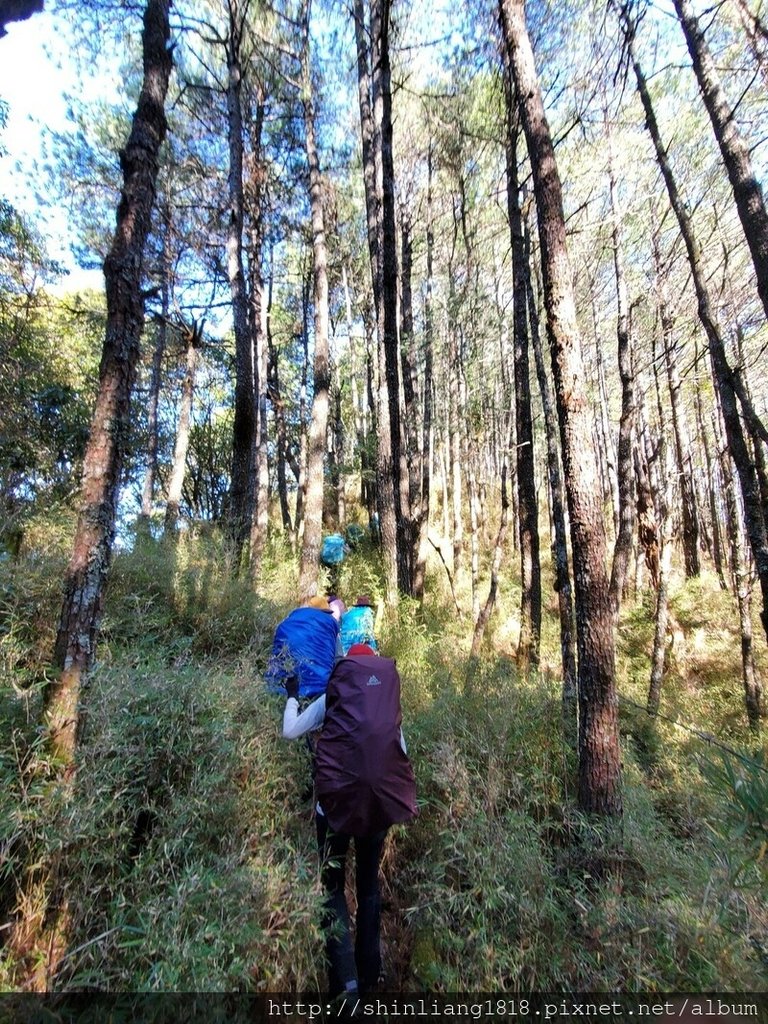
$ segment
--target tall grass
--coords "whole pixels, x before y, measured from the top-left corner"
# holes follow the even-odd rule
[[[174,547],[146,540],[115,558],[98,661],[83,698],[83,725],[74,796],[54,804],[37,726],[46,648],[53,636],[46,619],[58,605],[59,554],[32,552],[3,575],[0,640],[5,672],[0,699],[0,871],[2,923],[10,921],[23,872],[35,856],[58,852],[69,913],[67,950],[55,983],[59,989],[313,991],[324,987],[309,761],[305,746],[280,740],[281,701],[266,693],[261,677],[275,624],[291,607],[297,569],[287,547],[272,545],[258,590],[231,576],[226,544],[219,538],[188,535]],[[764,988],[768,925],[763,899],[768,857],[761,855],[762,799],[759,779],[702,767],[700,742],[667,722],[650,723],[643,712],[626,705],[621,714],[626,811],[621,834],[602,831],[574,810],[574,756],[561,742],[558,682],[547,673],[519,679],[507,630],[516,619],[515,585],[505,586],[482,664],[468,688],[465,677],[469,622],[436,596],[444,570],[436,565],[424,607],[406,600],[383,624],[382,647],[397,660],[403,683],[404,731],[418,781],[420,813],[414,824],[390,831],[383,864],[385,961],[392,990],[555,990],[748,990]],[[666,682],[664,710],[715,731],[724,707],[731,741],[738,735],[740,691],[724,687],[717,672],[738,671],[738,648],[722,642],[723,608],[680,586],[672,596],[688,659],[674,662]],[[640,702],[646,677],[649,637],[646,612],[627,609],[622,622],[620,657],[622,691]],[[339,585],[345,599],[383,593],[380,566],[365,550],[347,561]],[[0,959],[0,985],[21,986],[20,965],[6,950]],[[548,620],[545,658],[556,664],[557,632]],[[697,628],[717,638],[705,651],[695,646]],[[696,605],[699,625],[685,617]]]

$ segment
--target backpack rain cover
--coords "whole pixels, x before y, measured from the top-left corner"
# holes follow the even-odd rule
[[[410,762],[401,745],[400,681],[393,659],[370,655],[346,657],[338,662],[328,683],[324,724],[316,748],[316,795],[333,831],[359,837],[371,836],[393,824],[406,822],[417,815],[415,781]]]
[[[331,613],[310,607],[300,607],[291,612],[278,626],[275,632],[272,650],[265,676],[269,689],[285,694],[283,680],[292,673],[299,677],[299,697],[316,697],[324,692],[335,662],[338,625]]]

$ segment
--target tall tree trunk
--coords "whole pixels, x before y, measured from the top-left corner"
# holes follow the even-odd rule
[[[471,688],[471,683],[479,658],[483,637],[494,608],[498,590],[498,582],[503,556],[509,516],[509,504],[507,488],[507,463],[505,458],[501,472],[501,513],[499,525],[493,552],[489,590],[487,597],[476,619],[475,623],[468,667],[468,688]]]
[[[478,492],[476,468],[476,456],[471,450],[471,439],[465,436],[464,449],[464,463],[466,467],[467,486],[470,518],[470,569],[472,612],[473,621],[477,621],[480,614],[479,585],[479,557],[480,541],[479,532],[480,528],[478,502]]]
[[[722,591],[728,589],[725,573],[727,567],[723,552],[723,544],[721,530],[721,521],[717,491],[719,487],[718,465],[712,457],[710,442],[704,415],[702,391],[697,377],[695,381],[695,403],[698,431],[704,453],[707,479],[707,491],[713,546],[713,556],[715,567]],[[698,363],[698,351],[695,356]]]
[[[652,649],[650,683],[646,707],[648,714],[655,717],[659,711],[666,659],[669,612],[669,579],[672,549],[671,538],[665,536],[663,540],[662,552],[659,564],[653,647]]]
[[[752,167],[749,149],[739,130],[735,115],[725,95],[714,60],[689,0],[673,0],[685,37],[702,97],[710,118],[732,188],[735,202],[755,269],[758,292],[768,317],[768,219],[761,189]]]
[[[577,707],[577,673],[572,589],[568,555],[565,498],[560,468],[557,413],[545,364],[541,339],[537,297],[534,293],[530,246],[531,231],[529,226],[525,234],[526,282],[528,309],[538,382],[541,396],[547,445],[547,461],[552,527],[552,553],[559,612],[562,668],[563,672],[562,692],[563,720],[566,736],[570,745],[576,747]],[[529,201],[526,217],[530,216],[532,205]]]
[[[163,208],[162,225],[162,243],[160,277],[161,299],[161,314],[157,324],[157,333],[153,355],[149,391],[147,429],[148,433],[147,464],[143,488],[140,518],[148,525],[151,517],[157,471],[158,432],[158,412],[163,360],[166,348],[170,305],[170,212],[167,205]]]
[[[271,329],[267,326],[269,395],[273,410],[275,423],[277,484],[283,530],[286,534],[292,535],[293,527],[288,500],[288,494],[286,465],[288,457],[288,445],[284,403],[281,395],[279,371],[278,353],[272,338]]]
[[[254,465],[255,507],[250,534],[250,571],[254,584],[258,579],[267,542],[269,526],[269,467],[268,446],[269,440],[267,400],[268,376],[267,310],[263,292],[263,283],[260,278],[254,285],[252,296],[258,298],[256,313],[262,323],[255,333],[255,361],[256,431],[254,447]]]
[[[733,370],[736,392],[740,400],[748,432],[751,440],[764,520],[768,532],[768,437],[761,419],[756,414],[749,382],[746,376],[746,358],[742,325],[737,320],[736,327],[736,353],[737,363]]]
[[[421,514],[420,488],[424,453],[419,444],[419,421],[417,395],[418,390],[416,345],[413,318],[412,291],[412,245],[410,212],[404,202],[401,207],[401,368],[404,414],[404,439],[407,445],[403,454],[408,472],[407,501],[405,505],[409,512],[405,526],[407,535],[406,568],[403,590],[414,597],[415,572],[418,556],[420,535],[418,526]]]
[[[530,391],[527,285],[528,271],[519,191],[518,162],[519,119],[514,109],[513,86],[506,74],[508,115],[506,153],[507,173],[507,206],[511,238],[513,277],[513,363],[514,370],[518,512],[518,530],[521,564],[521,592],[520,633],[517,654],[518,667],[523,674],[539,667],[542,606],[538,519],[538,503],[535,480],[533,433]]]
[[[253,348],[243,257],[243,240],[244,222],[242,80],[241,55],[244,13],[241,9],[239,0],[228,0],[229,25],[226,49],[228,71],[227,88],[227,120],[229,153],[228,196],[229,205],[226,243],[227,271],[231,299],[235,342],[235,400],[230,490],[228,512],[230,532],[232,537],[235,573],[240,571],[252,520],[254,499],[253,456],[256,429]]]
[[[461,464],[461,418],[458,352],[454,326],[448,326],[452,336],[449,351],[448,446],[450,454],[450,486],[452,517],[453,574],[457,578],[462,566],[464,545],[463,528],[463,494]]]
[[[303,41],[302,54],[302,81],[304,118],[308,167],[313,246],[314,362],[314,394],[308,443],[307,486],[304,507],[304,529],[300,560],[298,589],[300,600],[305,600],[316,593],[322,535],[322,520],[324,485],[324,467],[330,383],[329,348],[329,300],[322,182],[315,136],[315,115],[310,70],[309,41],[309,0],[305,0],[302,16]]]
[[[686,248],[697,298],[699,316],[708,340],[713,374],[718,386],[729,448],[738,472],[744,505],[745,520],[762,592],[763,604],[761,616],[764,629],[768,637],[768,541],[761,503],[760,489],[753,461],[746,445],[736,400],[732,372],[728,364],[722,335],[714,313],[713,306],[701,267],[700,255],[687,210],[678,191],[666,150],[663,146],[646,82],[634,51],[634,25],[627,7],[621,9],[629,50],[646,119],[646,124],[654,144],[658,161]]]
[[[590,289],[590,296],[595,348],[595,369],[596,377],[595,384],[599,399],[599,415],[595,421],[595,432],[601,476],[601,483],[605,506],[611,509],[611,519],[613,526],[614,536],[618,538],[619,528],[619,489],[617,467],[617,454],[610,424],[609,405],[603,355],[603,340],[600,336],[598,322],[594,285]]]
[[[618,529],[614,547],[610,584],[610,593],[614,614],[617,621],[624,591],[632,548],[635,522],[634,516],[632,439],[635,416],[634,376],[632,366],[632,341],[630,335],[630,316],[622,247],[621,226],[612,138],[608,128],[609,169],[609,188],[612,222],[612,243],[617,299],[617,323],[618,365],[622,391],[621,409],[617,449]]]
[[[418,535],[418,552],[414,569],[413,596],[423,601],[426,572],[430,510],[433,433],[432,413],[433,409],[433,351],[434,329],[433,294],[433,260],[434,242],[432,185],[433,165],[433,150],[430,142],[427,161],[426,238],[426,276],[424,306],[424,384],[421,447],[422,451],[419,514],[417,525]]]
[[[400,432],[397,342],[397,265],[392,157],[391,94],[388,43],[390,0],[372,0],[369,35],[366,29],[364,0],[355,0],[354,15],[358,63],[358,85],[369,247],[378,338],[379,379],[377,418],[377,505],[384,562],[388,603],[396,603],[402,569],[399,558],[402,529],[400,479]]]
[[[593,422],[587,402],[584,373],[567,247],[561,187],[550,130],[547,122],[526,24],[522,0],[500,0],[501,19],[531,164],[537,208],[547,324],[556,393],[570,521],[574,569],[579,685],[579,803],[583,811],[615,816],[622,814],[620,755],[613,627],[606,562],[607,553],[598,468],[591,442]]]
[[[739,18],[748,40],[750,49],[759,68],[765,86],[768,87],[768,31],[762,22],[750,9],[746,0],[733,0],[738,13]]]
[[[400,591],[412,594],[411,565],[409,555],[409,540],[408,475],[401,430],[397,305],[398,261],[397,257],[391,78],[389,43],[391,0],[371,0],[371,34],[373,42],[372,91],[375,132],[374,137],[379,144],[376,154],[377,189],[381,197],[381,309],[378,321],[388,404],[391,457],[391,480],[396,534],[397,580]]]
[[[690,438],[682,403],[681,382],[677,361],[677,347],[674,335],[674,325],[669,303],[667,275],[662,263],[657,235],[654,231],[652,242],[658,297],[658,308],[664,346],[664,357],[669,391],[676,464],[681,493],[683,544],[685,571],[686,579],[698,576],[700,572],[699,545],[699,520],[693,481]]]
[[[115,518],[129,419],[131,393],[135,377],[144,312],[141,288],[144,247],[150,228],[158,166],[158,154],[166,133],[164,106],[172,64],[167,0],[148,0],[144,13],[143,46],[144,78],[129,138],[120,155],[123,182],[115,232],[104,266],[107,308],[107,321],[99,375],[99,389],[84,459],[79,514],[73,548],[64,583],[64,595],[53,660],[60,674],[46,686],[45,712],[52,749],[58,758],[70,765],[75,753],[81,677],[87,672],[93,659],[115,530]]]
[[[733,572],[739,617],[742,664],[742,678],[744,687],[745,705],[749,727],[755,732],[759,731],[761,711],[761,686],[755,670],[752,637],[751,602],[751,580],[742,538],[742,519],[738,503],[729,456],[727,451],[720,453],[729,523],[729,534]]]
[[[307,402],[309,367],[309,297],[312,286],[311,272],[304,275],[302,294],[302,350],[303,354],[300,378],[299,423],[298,467],[296,504],[294,526],[297,544],[303,534],[304,524],[304,509],[307,485],[308,438],[307,419]]]
[[[377,396],[380,392],[377,382],[375,351],[373,336],[374,330],[370,309],[364,319],[365,347],[365,369],[366,401],[365,406],[368,415],[364,417],[366,442],[369,437],[378,438],[378,426],[379,420],[375,392]],[[378,448],[372,458],[367,442],[364,449],[365,458],[362,470],[366,474],[367,484],[366,492],[369,520],[376,511],[378,515],[379,503],[378,496],[379,488],[376,463]]]
[[[202,341],[202,322],[185,329],[186,345],[186,367],[182,388],[178,427],[174,451],[171,474],[169,482],[164,527],[166,535],[172,535],[175,531],[178,519],[186,466],[186,460],[189,443],[196,367],[198,351]]]
[[[255,111],[250,111],[248,119],[248,133],[250,144],[249,172],[244,195],[249,226],[248,265],[249,275],[249,319],[252,342],[254,404],[254,433],[252,450],[253,508],[251,517],[249,543],[249,566],[252,582],[257,582],[267,541],[269,522],[269,480],[267,395],[268,385],[268,347],[267,336],[268,301],[265,297],[263,271],[264,229],[264,194],[266,183],[266,172],[262,152],[262,136],[265,111],[265,102],[262,87],[256,84]]]
[[[334,486],[336,502],[336,515],[337,521],[341,527],[346,523],[346,499],[344,465],[345,436],[342,414],[342,388],[338,373],[336,371],[333,392],[334,401],[333,406],[334,410],[333,423],[333,445],[335,457],[335,477]]]

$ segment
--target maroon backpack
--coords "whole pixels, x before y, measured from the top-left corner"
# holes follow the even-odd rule
[[[334,831],[360,837],[371,836],[393,824],[408,821],[417,814],[414,774],[400,742],[401,709],[400,704],[400,680],[393,659],[368,655],[342,658],[336,665],[328,683],[324,724],[317,743],[315,785],[318,800]]]

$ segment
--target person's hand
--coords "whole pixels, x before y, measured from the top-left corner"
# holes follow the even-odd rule
[[[288,697],[298,698],[299,682],[297,675],[292,675],[287,677],[284,684]]]

